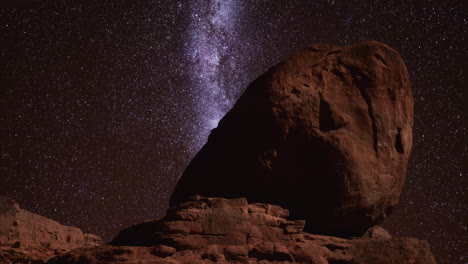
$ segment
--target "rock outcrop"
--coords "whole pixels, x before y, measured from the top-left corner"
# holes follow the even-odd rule
[[[48,264],[77,263],[103,264],[110,263],[266,263],[298,263],[333,264],[370,263],[380,264],[393,263],[433,264],[435,261],[426,242],[412,238],[377,238],[361,237],[349,239],[317,235],[302,232],[305,222],[301,220],[291,221],[287,219],[289,211],[278,206],[258,203],[249,204],[246,199],[229,199],[194,197],[193,200],[169,209],[165,218],[140,224],[124,230],[109,245],[90,248],[77,249],[52,260]]]
[[[207,143],[188,166],[176,187],[170,201],[171,205],[164,218],[145,222],[123,230],[107,245],[100,245],[99,237],[83,233],[77,228],[64,226],[40,216],[22,210],[10,199],[0,197],[0,263],[41,263],[52,255],[47,264],[131,264],[233,263],[386,264],[397,263],[436,264],[427,242],[413,238],[395,238],[378,225],[397,204],[405,179],[408,160],[412,145],[413,103],[407,70],[398,53],[387,46],[377,42],[366,42],[352,46],[315,45],[299,52],[276,66],[253,82],[232,109],[212,132]]]
[[[245,197],[250,201],[277,204],[289,209],[293,219],[307,219],[306,230],[320,234],[343,236],[360,235],[370,227],[381,222],[397,204],[405,179],[408,160],[412,146],[413,101],[407,69],[398,53],[380,42],[366,42],[352,46],[315,45],[296,53],[261,76],[251,84],[232,109],[211,133],[207,142],[188,166],[177,185],[171,198],[171,207],[186,200],[193,195],[233,198]]]
[[[19,204],[7,197],[0,196],[0,263],[39,263],[57,255],[62,254],[79,247],[88,246],[96,246],[102,244],[100,237],[90,234],[85,234],[78,228],[59,224],[59,223],[42,216],[27,211],[20,208]]]

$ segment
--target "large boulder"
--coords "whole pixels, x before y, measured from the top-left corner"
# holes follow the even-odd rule
[[[397,204],[404,184],[408,160],[412,146],[413,101],[407,69],[398,53],[380,42],[365,42],[351,46],[315,45],[296,53],[261,76],[249,86],[230,112],[221,120],[217,128],[212,131],[207,142],[187,167],[173,192],[170,202],[172,206],[187,200],[191,195],[216,196],[229,198],[246,197],[251,201],[278,204],[290,210],[292,219],[307,219],[306,230],[321,234],[344,236],[359,235],[372,226],[381,222]]]
[[[114,263],[168,263],[264,263],[311,263],[322,264],[335,263],[348,264],[365,263],[384,264],[397,263],[436,264],[426,241],[410,238],[373,237],[346,239],[328,236],[314,235],[303,232],[304,220],[291,221],[287,219],[288,211],[278,206],[258,203],[250,204],[244,198],[232,199],[194,197],[193,200],[169,209],[165,218],[160,220],[150,221],[130,227],[120,232],[110,245],[77,249],[49,261],[48,264],[79,263],[99,264]]]

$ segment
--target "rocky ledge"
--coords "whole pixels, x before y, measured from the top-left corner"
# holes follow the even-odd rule
[[[245,198],[236,199],[208,198],[194,196],[192,200],[168,209],[167,214],[163,219],[145,222],[123,230],[109,245],[76,249],[64,255],[50,260],[47,264],[80,263],[140,263],[144,264],[155,263],[312,263],[320,264],[383,263],[398,263],[427,264],[436,263],[431,253],[427,242],[413,238],[392,238],[383,228],[373,227],[365,236],[347,239],[329,236],[315,235],[303,232],[305,220],[288,220],[289,211],[278,206],[258,203],[249,204]]]
[[[36,214],[32,213],[20,208],[19,204],[12,199],[7,197],[0,196],[0,263],[4,264],[15,263],[29,263],[40,264],[55,256],[63,254],[71,250],[79,247],[100,245],[102,243],[101,238],[95,235],[83,233],[81,229],[74,227],[63,225],[57,222]]]

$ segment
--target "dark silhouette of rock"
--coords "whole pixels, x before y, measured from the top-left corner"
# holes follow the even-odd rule
[[[347,239],[303,233],[304,220],[287,221],[288,211],[276,205],[262,204],[248,204],[246,198],[232,199],[194,197],[191,201],[169,209],[165,218],[140,224],[123,230],[109,245],[77,249],[47,262],[51,264],[96,263],[102,264],[111,263],[273,263],[310,263],[321,264],[336,263],[345,264],[366,263],[381,264],[400,263],[431,264],[435,263],[427,242],[412,238],[359,238]]]
[[[231,198],[246,197],[250,201],[277,204],[290,210],[293,219],[307,219],[306,230],[319,234],[343,236],[360,235],[370,227],[381,222],[397,204],[405,179],[408,160],[412,146],[413,102],[407,69],[398,53],[380,42],[365,42],[352,46],[315,45],[296,53],[261,76],[249,86],[230,112],[221,120],[217,128],[212,131],[206,144],[187,167],[176,187],[170,201],[172,207],[194,195],[213,196]]]
[[[0,196],[0,263],[42,263],[50,258],[67,252],[78,247],[89,246],[96,246],[102,244],[101,238],[95,235],[83,233],[79,228],[63,225],[57,222],[27,211],[20,208],[19,204],[7,197]]]

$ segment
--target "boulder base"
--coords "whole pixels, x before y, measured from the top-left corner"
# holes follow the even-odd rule
[[[331,263],[350,264],[364,263],[383,264],[398,263],[431,264],[436,263],[431,253],[427,242],[412,238],[392,238],[387,236],[375,238],[363,237],[348,239],[310,234],[302,231],[305,222],[301,220],[292,221],[287,219],[289,212],[279,206],[259,203],[249,204],[246,199],[230,199],[196,197],[190,201],[169,209],[165,218],[147,222],[125,229],[109,245],[74,250],[65,255],[49,261],[49,264],[76,263],[102,264],[111,263],[206,263],[304,263],[327,264]]]

